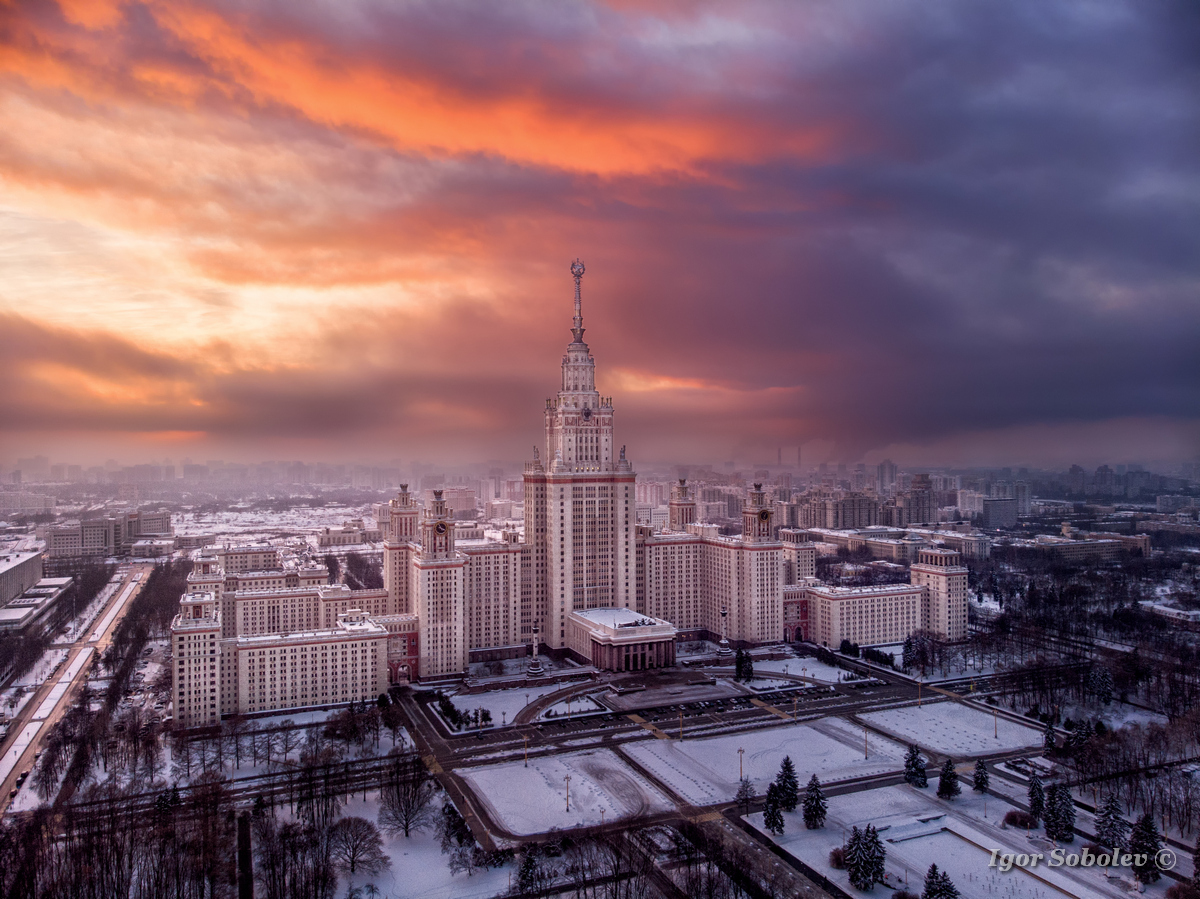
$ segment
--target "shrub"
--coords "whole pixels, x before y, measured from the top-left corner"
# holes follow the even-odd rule
[[[921,899],[918,895],[903,889],[896,892],[892,895],[891,899]]]
[[[836,847],[829,853],[829,862],[831,866],[836,869],[845,869],[845,851],[843,847]]]
[[[1004,815],[1003,823],[1008,826],[1030,829],[1038,826],[1038,821],[1034,816],[1027,812],[1022,810],[1011,810]]]
[[[1166,899],[1200,899],[1200,888],[1194,883],[1188,882],[1174,884],[1168,888],[1166,895]]]

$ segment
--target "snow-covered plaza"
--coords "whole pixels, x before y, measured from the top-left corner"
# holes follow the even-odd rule
[[[525,835],[544,833],[554,828],[563,829],[590,826],[672,809],[673,803],[608,749],[531,758],[528,765],[521,761],[475,768],[459,769],[457,773],[473,787],[475,794],[486,806],[494,821],[512,834]],[[567,805],[568,788],[570,795],[569,811]]]
[[[964,704],[950,701],[934,701],[906,707],[862,714],[858,716],[862,721],[904,742],[916,744],[922,749],[954,757],[962,757],[1040,747],[1043,739],[1041,729],[1015,722],[997,714],[991,714]]]

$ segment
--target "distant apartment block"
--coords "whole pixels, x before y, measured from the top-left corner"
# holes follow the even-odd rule
[[[139,541],[170,538],[173,549],[173,530],[170,511],[161,510],[122,512],[48,526],[38,531],[47,543],[47,559],[98,558],[133,555]]]

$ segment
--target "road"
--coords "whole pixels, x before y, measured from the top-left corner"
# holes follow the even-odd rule
[[[132,565],[125,571],[120,586],[92,625],[84,630],[70,646],[61,674],[44,682],[10,724],[6,738],[0,748],[0,814],[7,810],[19,773],[30,770],[46,736],[72,705],[86,679],[91,661],[101,655],[110,645],[113,634],[133,600],[140,592],[154,567],[151,563]]]
[[[456,771],[503,762],[596,748],[618,749],[628,742],[650,738],[667,739],[689,739],[755,731],[839,716],[861,725],[860,713],[917,704],[919,687],[900,676],[885,682],[845,682],[817,687],[804,678],[772,672],[771,679],[792,681],[793,685],[763,693],[640,709],[624,713],[616,712],[525,723],[464,733],[450,733],[431,708],[407,693],[400,700],[407,726],[425,762],[456,801],[481,844],[490,846],[494,837],[506,841],[521,841],[492,820]],[[575,685],[540,699],[540,706],[560,702],[567,693],[593,693],[603,686],[595,681]],[[697,810],[680,802],[686,814],[720,812],[724,805]],[[987,757],[991,762],[1023,753],[1001,752]],[[962,701],[964,697],[938,689],[943,698]],[[934,769],[940,761],[933,753],[925,753]],[[933,699],[927,686],[924,690],[926,701]]]

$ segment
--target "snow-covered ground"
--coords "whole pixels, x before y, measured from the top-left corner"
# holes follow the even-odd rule
[[[67,626],[62,633],[62,637],[67,640],[73,641],[77,639],[79,634],[89,627],[119,587],[124,577],[124,573],[116,572],[109,583],[104,586],[84,610],[79,613]]]
[[[742,771],[761,795],[777,774],[783,758],[790,755],[802,784],[815,772],[823,783],[900,770],[903,766],[903,747],[876,735],[868,737],[867,754],[864,758],[863,734],[839,719],[823,719],[816,722],[698,740],[654,740],[623,746],[621,750],[684,800],[694,805],[707,805],[731,800],[736,796],[739,774],[739,749],[746,750],[741,758]]]
[[[754,661],[753,666],[756,674],[767,672],[779,672],[811,678],[828,683],[837,683],[847,676],[848,672],[840,668],[821,662],[814,658],[798,658],[794,659]]]
[[[25,752],[43,726],[44,721],[36,721],[26,724],[0,760],[0,781],[6,779],[15,767],[19,759]]]
[[[570,686],[569,681],[529,689],[521,688],[466,694],[459,694],[449,697],[454,706],[464,713],[472,712],[480,708],[486,709],[491,713],[493,726],[500,726],[506,721],[511,723],[515,715],[529,703],[541,697]]]
[[[890,889],[907,884],[910,892],[921,893],[924,876],[932,863],[947,872],[963,898],[984,899],[991,896],[1018,899],[1096,899],[1128,895],[1128,889],[1117,880],[1109,881],[1096,869],[1047,868],[1044,863],[1029,872],[1015,868],[1005,873],[988,867],[992,849],[1016,853],[1048,853],[1052,845],[1019,829],[1001,828],[998,824],[1011,806],[995,796],[976,794],[964,783],[962,795],[948,803],[937,799],[932,785],[923,790],[901,785],[829,797],[827,824],[816,830],[806,830],[801,811],[784,813],[785,831],[772,839],[852,895],[860,894],[850,886],[847,872],[829,866],[829,851],[842,845],[852,826],[875,825],[885,846]],[[1166,891],[1163,882],[1146,890],[1147,894],[1161,896]],[[763,831],[762,814],[747,816],[751,824]],[[1070,844],[1078,852],[1081,842]]]
[[[104,633],[121,612],[130,597],[139,585],[141,581],[131,581],[121,592],[108,611],[96,627],[89,638],[89,642],[98,642]]]
[[[745,686],[756,692],[765,692],[790,687],[796,687],[795,683],[789,680],[760,678],[756,677],[754,679],[744,682]]]
[[[299,507],[284,511],[259,510],[251,511],[226,511],[206,513],[184,512],[172,517],[176,534],[189,535],[212,534],[218,537],[236,537],[239,543],[274,538],[286,535],[304,535],[323,527],[341,527],[345,521],[356,518],[371,518],[371,505],[353,506],[329,505],[321,507]]]
[[[383,847],[391,862],[390,869],[378,874],[355,874],[348,885],[361,887],[369,883],[376,885],[382,897],[403,897],[407,899],[490,899],[507,891],[514,870],[511,862],[500,869],[476,870],[471,876],[465,873],[451,874],[446,855],[442,854],[435,831],[431,828],[427,831],[416,831],[408,839],[402,835],[392,838],[384,835]],[[369,793],[366,802],[360,796],[350,799],[341,812],[343,817],[354,816],[377,822],[379,810],[378,793]],[[438,816],[443,798],[440,794],[432,804]]]
[[[39,686],[52,676],[67,656],[68,650],[61,648],[52,648],[46,650],[37,662],[21,677],[14,681],[13,687],[34,687]]]
[[[1042,746],[1042,729],[1016,723],[956,702],[940,701],[859,715],[860,719],[900,740],[943,755],[963,756]]]
[[[572,717],[610,711],[589,696],[577,696],[557,703],[547,709],[538,716],[540,720]]]
[[[522,761],[478,768],[460,769],[457,773],[474,787],[475,793],[488,808],[495,821],[513,834],[528,835],[546,832],[553,828],[564,829],[595,825],[624,818],[670,810],[674,807],[668,799],[609,750],[594,750],[532,759],[526,767]],[[570,809],[566,806],[569,775]]]
[[[1065,706],[1062,710],[1063,719],[1069,718],[1077,722],[1086,719],[1100,718],[1111,729],[1119,729],[1127,725],[1137,724],[1144,727],[1150,724],[1166,725],[1169,721],[1166,716],[1148,709],[1141,708],[1125,703],[1115,701],[1107,705],[1101,706],[1093,704],[1084,706],[1076,705]]]

